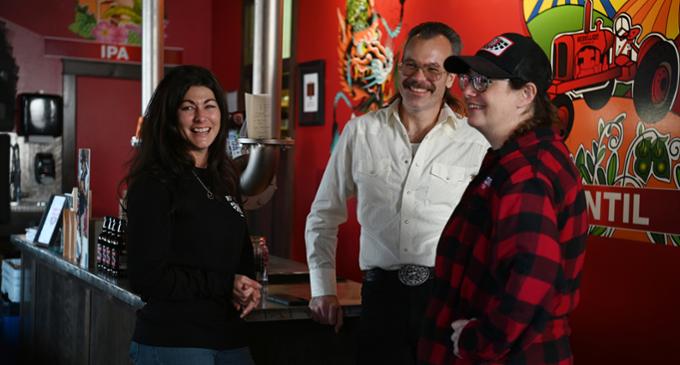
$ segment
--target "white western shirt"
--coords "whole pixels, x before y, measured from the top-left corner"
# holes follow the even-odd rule
[[[305,236],[312,296],[336,294],[336,253],[338,226],[347,219],[347,198],[357,196],[357,217],[361,226],[359,263],[362,270],[377,268],[392,270],[406,264],[434,266],[437,242],[444,226],[472,178],[477,172],[489,145],[483,136],[447,106],[442,107],[437,123],[424,138],[414,156],[406,130],[398,114],[399,100],[388,107],[350,120],[346,125],[332,153],[307,219]]]

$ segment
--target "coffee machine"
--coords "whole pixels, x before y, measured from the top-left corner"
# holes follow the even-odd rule
[[[50,153],[40,152],[35,154],[34,161],[34,165],[35,179],[38,184],[45,184],[54,182],[56,172],[55,169],[55,163],[54,156]]]

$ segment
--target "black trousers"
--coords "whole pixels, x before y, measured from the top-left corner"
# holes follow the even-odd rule
[[[417,349],[417,343],[421,333],[422,322],[432,287],[432,279],[419,286],[410,287],[403,284],[399,281],[396,275],[386,275],[378,280],[372,281],[363,280],[362,291],[362,308],[359,325],[358,344],[358,365],[389,364],[393,365],[406,364],[411,365],[416,363]]]

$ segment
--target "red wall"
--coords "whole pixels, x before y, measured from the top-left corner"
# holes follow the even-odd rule
[[[117,184],[126,172],[124,164],[131,156],[132,148],[130,144],[130,138],[135,134],[136,120],[140,111],[141,89],[141,83],[135,80],[107,79],[81,76],[77,78],[76,88],[77,100],[77,127],[76,134],[77,148],[91,148],[91,156],[90,184],[93,198],[92,204],[93,216],[98,217],[106,215],[118,216],[117,195]]]
[[[323,126],[296,127],[295,135],[296,141],[294,149],[294,222],[291,252],[292,257],[300,261],[306,261],[304,243],[304,222],[315,194],[329,156],[332,126],[332,98],[336,88],[332,86],[337,84],[337,72],[336,51],[335,46],[337,42],[337,21],[336,10],[340,1],[322,1],[300,0],[298,6],[297,23],[295,31],[297,48],[295,56],[298,63],[319,59],[325,59],[326,66],[324,83],[326,88],[325,113],[325,122]],[[346,253],[349,257],[357,257],[358,249],[358,244],[350,240],[344,240],[340,246],[338,260],[344,258]],[[351,263],[342,267],[349,271],[353,267]]]
[[[239,90],[241,74],[240,76],[242,54],[243,22],[243,0],[232,0],[228,1],[213,1],[212,20],[212,69],[219,80],[224,90]]]
[[[193,0],[189,1],[179,0],[165,0],[165,16],[168,21],[167,28],[167,37],[165,41],[165,45],[171,47],[179,47],[183,49],[183,63],[198,65],[210,68],[212,67],[213,42],[212,35],[214,18],[216,15],[213,11],[213,3],[218,3],[221,1],[205,0]]]
[[[680,354],[672,349],[677,348],[677,329],[680,323],[680,248],[656,246],[649,243],[597,238],[589,239],[582,288],[582,302],[572,317],[574,353],[578,364],[625,364],[680,363]],[[332,124],[333,98],[340,88],[337,67],[338,8],[344,12],[346,2],[341,0],[319,2],[311,0],[299,0],[297,32],[297,62],[321,59],[326,60],[326,76],[325,125],[306,127],[296,126],[294,219],[292,257],[298,260],[305,261],[304,234],[305,220],[328,159]],[[522,1],[493,0],[481,1],[440,1],[424,3],[412,0],[405,0],[404,28],[395,43],[401,45],[409,29],[422,21],[436,20],[446,22],[459,32],[463,40],[463,53],[472,53],[495,35],[510,31],[528,34],[522,12]],[[358,266],[358,227],[354,215],[355,205],[350,203],[350,220],[339,229],[337,274],[357,280],[361,278]],[[397,22],[399,1],[395,0],[376,1],[377,8],[393,29]],[[342,126],[347,118],[337,120]]]
[[[73,22],[76,1],[41,0],[33,0],[29,2],[23,1],[9,1],[3,0],[0,9],[0,16],[31,30],[37,34],[62,37],[73,37],[72,33],[66,27]]]
[[[577,364],[680,364],[677,333],[680,323],[680,248],[657,245],[647,243],[591,237],[588,244],[583,275],[581,302],[570,320],[573,329],[572,342]]]

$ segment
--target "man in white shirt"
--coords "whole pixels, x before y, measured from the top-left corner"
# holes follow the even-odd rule
[[[362,312],[360,317],[358,359],[360,364],[411,364],[415,362],[416,348],[421,322],[430,291],[437,242],[443,227],[457,204],[470,180],[477,172],[488,145],[484,137],[466,123],[461,103],[448,93],[456,76],[446,72],[442,65],[448,56],[459,54],[461,46],[459,35],[444,23],[428,22],[417,26],[409,32],[399,70],[399,96],[387,107],[350,120],[345,127],[329,161],[307,220],[305,234],[312,295],[309,306],[315,321],[341,328],[343,315],[336,293],[336,253],[338,225],[346,221],[347,213],[346,201],[350,197],[357,196],[357,215],[361,227],[359,265],[364,274],[362,292]]]

